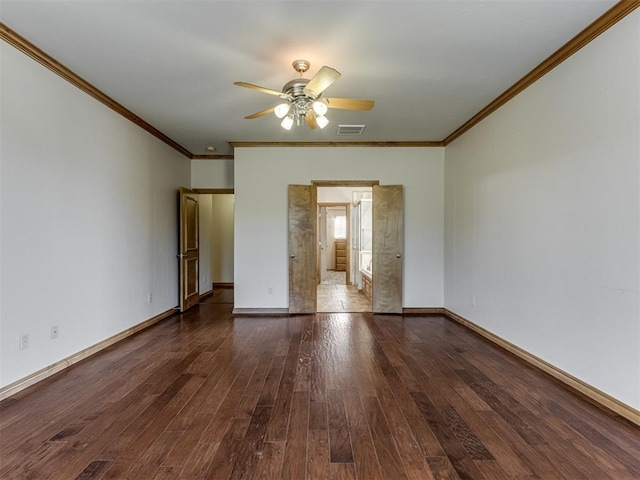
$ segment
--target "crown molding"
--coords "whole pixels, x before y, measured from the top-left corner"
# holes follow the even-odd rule
[[[217,155],[195,155],[195,154],[190,157],[193,160],[225,160],[229,159],[233,160],[234,159],[234,155],[233,154],[225,155],[221,154]]]
[[[552,70],[571,56],[628,15],[640,6],[640,0],[621,0],[579,33],[508,89],[443,140],[441,145],[446,146],[480,122]]]
[[[342,142],[229,142],[233,148],[268,147],[445,147],[505,104],[596,38],[635,10],[640,6],[640,0],[621,0],[499,96],[441,141],[391,141],[369,142],[346,141]],[[0,38],[20,51],[124,117],[145,130],[189,159],[204,160],[234,159],[234,155],[195,155],[76,74],[0,21]]]
[[[439,141],[389,141],[369,142],[365,141],[361,142],[346,141],[344,142],[229,142],[234,148],[269,147],[444,147],[443,143]]]
[[[0,22],[0,38],[51,71],[86,93],[111,109],[145,130],[186,157],[190,158],[194,155],[186,149],[119,103],[73,72],[3,23]]]

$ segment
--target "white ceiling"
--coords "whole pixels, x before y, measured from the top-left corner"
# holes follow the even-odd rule
[[[232,154],[228,141],[274,142],[397,141],[440,141],[448,135],[617,2],[613,0],[383,0],[379,1],[163,0],[0,0],[0,17],[2,22],[194,154],[207,154],[205,147],[215,145],[217,154]],[[325,96],[373,99],[376,107],[370,112],[330,110],[327,116],[331,122],[324,130],[309,130],[305,125],[285,132],[274,115],[246,121],[243,116],[274,106],[279,98],[232,85],[234,81],[244,81],[277,90],[297,75],[290,63],[299,57],[311,61],[308,79],[324,64],[341,71],[342,77],[325,91]],[[366,129],[360,137],[337,137],[337,124],[366,124]]]

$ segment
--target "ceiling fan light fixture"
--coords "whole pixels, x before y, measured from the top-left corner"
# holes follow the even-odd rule
[[[300,77],[289,81],[278,91],[245,82],[234,82],[235,85],[280,97],[282,103],[270,108],[255,113],[244,117],[248,120],[264,116],[273,112],[281,121],[282,129],[291,130],[294,124],[300,126],[307,124],[310,129],[324,128],[330,123],[326,116],[329,108],[351,110],[371,110],[375,103],[371,100],[363,100],[348,98],[320,98],[323,92],[337,80],[341,75],[338,71],[325,65],[310,79],[302,78],[303,73],[309,69],[310,63],[303,59],[297,59],[292,64],[293,68],[299,73]]]
[[[329,123],[329,120],[324,115],[320,115],[316,117],[316,122],[318,126],[322,129],[326,127]]]
[[[313,102],[312,107],[314,111],[318,117],[324,116],[328,110],[328,108],[327,104],[321,101],[315,101]]]
[[[282,128],[283,128],[286,130],[291,130],[291,129],[293,125],[294,121],[292,116],[286,116],[281,123]]]
[[[274,114],[279,118],[284,118],[289,112],[290,108],[290,104],[288,103],[281,103],[274,108]]]

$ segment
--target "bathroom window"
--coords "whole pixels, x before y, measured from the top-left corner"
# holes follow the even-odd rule
[[[334,218],[335,236],[336,239],[346,239],[346,216],[337,216]]]

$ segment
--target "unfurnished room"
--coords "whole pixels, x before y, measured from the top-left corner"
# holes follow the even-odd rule
[[[640,0],[0,0],[0,479],[15,479],[480,480],[640,480]]]

